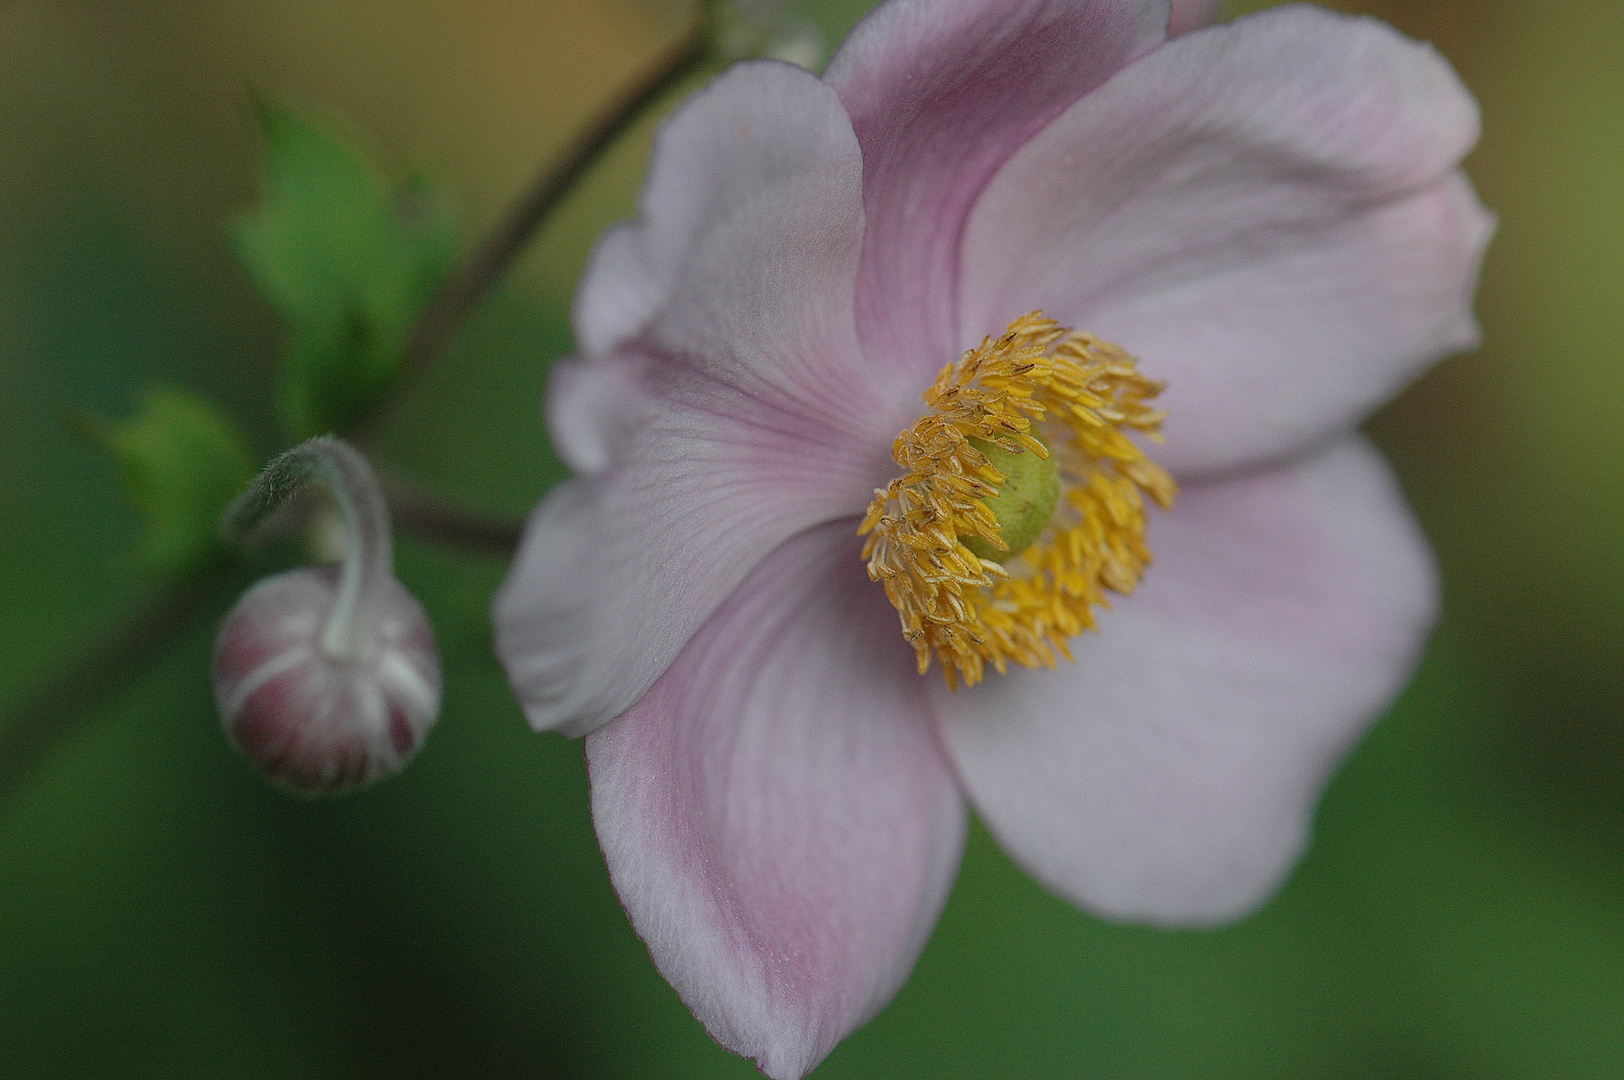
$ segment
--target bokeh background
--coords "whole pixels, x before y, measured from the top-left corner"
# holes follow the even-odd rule
[[[1051,897],[975,830],[956,890],[914,976],[892,1006],[833,1053],[819,1077],[1583,1078],[1624,1076],[1624,123],[1624,5],[1615,0],[1395,0],[1349,5],[1438,44],[1482,102],[1486,135],[1466,167],[1501,223],[1478,296],[1484,348],[1441,365],[1371,421],[1438,550],[1446,612],[1412,686],[1349,759],[1324,798],[1313,849],[1280,894],[1256,916],[1227,929],[1179,934],[1105,924]],[[436,622],[449,682],[442,722],[405,775],[347,801],[299,802],[268,788],[223,742],[204,678],[211,633],[227,595],[73,728],[0,802],[0,1077],[746,1077],[753,1069],[713,1044],[654,970],[613,896],[591,830],[579,744],[529,733],[491,655],[486,608],[503,563],[404,543],[399,568]],[[240,417],[266,453],[278,447],[270,400],[281,327],[229,255],[224,223],[255,200],[256,152],[247,88],[260,87],[343,115],[387,161],[423,166],[458,191],[470,235],[477,233],[576,124],[683,24],[682,9],[657,0],[0,0],[0,706],[16,704],[156,588],[134,552],[138,526],[108,461],[61,424],[67,409],[123,417],[154,380],[196,388]],[[470,505],[518,514],[560,476],[538,413],[546,363],[569,348],[567,297],[594,235],[632,207],[652,125],[644,124],[599,167],[387,428],[382,443],[395,467]],[[797,4],[835,42],[866,10],[863,0]]]

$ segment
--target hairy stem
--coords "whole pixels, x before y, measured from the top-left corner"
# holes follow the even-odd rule
[[[389,514],[382,488],[367,458],[346,443],[328,436],[317,436],[275,458],[227,509],[223,521],[227,538],[242,544],[260,524],[310,482],[320,483],[330,491],[343,522],[346,540],[338,593],[320,640],[323,651],[335,659],[353,660],[364,654],[372,642],[372,616],[393,573]]]

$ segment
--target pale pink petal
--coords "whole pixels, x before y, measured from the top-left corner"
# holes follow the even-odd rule
[[[1300,465],[1190,487],[1148,533],[1155,560],[1138,591],[1101,615],[1098,632],[1074,640],[1075,664],[990,678],[969,692],[932,691],[943,734],[977,810],[1014,859],[1057,892],[1105,916],[1165,924],[1202,924],[1236,917],[1256,906],[1278,885],[1306,845],[1318,793],[1347,749],[1404,684],[1434,618],[1437,598],[1431,555],[1381,457],[1361,438],[1353,435]]]
[[[734,65],[691,99],[660,129],[637,220],[611,232],[596,251],[577,295],[576,330],[589,356],[634,347],[670,361],[650,378],[686,384],[701,376],[726,385],[755,422],[773,425],[778,412],[819,425],[822,439],[870,452],[875,444],[889,448],[904,401],[874,371],[857,343],[853,296],[864,230],[861,151],[838,97],[816,77],[791,64],[765,61]],[[905,400],[907,414],[917,412],[917,386]]]
[[[868,221],[857,305],[859,331],[871,358],[916,388],[957,355],[955,314],[960,242],[968,211],[990,176],[1014,151],[1066,107],[1162,40],[1170,14],[1166,0],[889,0],[860,24],[833,58],[823,78],[840,93],[862,146],[864,198]]]
[[[735,67],[687,104],[666,130],[639,233],[650,250],[683,249],[661,304],[618,352],[558,366],[549,402],[551,429],[564,460],[589,479],[561,487],[533,513],[521,551],[495,603],[498,651],[533,725],[581,735],[626,709],[649,687],[691,634],[761,559],[783,540],[812,525],[859,512],[894,471],[889,444],[919,405],[879,391],[856,344],[851,301],[862,227],[858,149],[837,99],[813,77],[786,64],[760,63]],[[608,250],[582,296],[605,295],[628,269]],[[681,226],[666,228],[669,207]]]
[[[872,493],[895,469],[880,445],[864,459],[807,420],[765,409],[761,402],[671,361],[625,352],[580,363],[562,362],[554,379],[565,388],[550,396],[551,427],[564,459],[590,477],[560,484],[532,514],[514,563],[494,603],[497,651],[533,727],[583,735],[625,710],[647,690],[693,633],[771,549],[798,532],[826,521],[861,513]]]
[[[1173,0],[1167,32],[1169,38],[1177,37],[1211,25],[1219,20],[1223,5],[1222,0]]]
[[[680,219],[670,230],[653,230],[641,221],[623,221],[609,227],[599,238],[578,281],[572,309],[572,323],[577,345],[588,355],[606,354],[639,332],[664,302],[680,266],[680,259],[691,239],[687,234],[698,222]],[[645,184],[642,198],[644,215],[648,213],[649,189]],[[660,161],[658,140],[666,134],[664,128],[657,134],[655,164]]]
[[[955,874],[964,836],[963,802],[933,734],[912,657],[882,591],[866,579],[852,522],[846,520],[798,536],[773,553],[701,630],[636,706],[586,740],[594,819],[614,885],[661,972],[719,1043],[756,1061],[773,1078],[799,1078],[896,994],[929,935]]]
[[[810,170],[820,184],[857,183],[862,163],[842,107],[814,77],[781,64],[760,62],[735,65],[687,100],[658,130],[636,218],[607,231],[595,249],[578,286],[573,313],[577,343],[589,355],[606,353],[639,333],[668,299],[689,255],[705,234],[765,194],[795,182],[797,173]],[[857,214],[860,232],[860,206],[844,211]]]
[[[619,456],[623,460],[637,433],[656,406],[642,386],[648,359],[634,352],[582,361],[565,358],[556,362],[549,373],[546,412],[548,436],[564,462],[576,476],[596,477],[606,472]]]
[[[1492,222],[1454,166],[1478,137],[1476,105],[1442,57],[1375,21],[1292,6],[1173,41],[1086,97],[1032,141],[995,177],[975,209],[964,243],[962,347],[1003,329],[1012,318],[1036,307],[1067,324],[1108,337],[1138,355],[1145,373],[1167,382],[1168,444],[1158,459],[1186,475],[1289,454],[1357,420],[1434,360],[1476,343],[1470,299]]]

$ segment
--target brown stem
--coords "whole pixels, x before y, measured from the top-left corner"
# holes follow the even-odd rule
[[[671,88],[698,69],[709,56],[710,27],[703,5],[684,34],[660,53],[636,79],[626,86],[573,138],[560,156],[544,168],[491,232],[448,277],[421,315],[406,346],[400,383],[401,387],[418,378],[462,321],[503,274],[549,212],[611,144]]]
[[[396,532],[445,545],[493,555],[510,556],[517,550],[523,527],[523,521],[488,514],[445,503],[397,476],[379,469],[379,475]]]
[[[4,804],[33,767],[90,714],[91,710],[163,654],[173,639],[243,586],[242,576],[223,558],[161,589],[107,632],[97,642],[0,721],[0,806]]]

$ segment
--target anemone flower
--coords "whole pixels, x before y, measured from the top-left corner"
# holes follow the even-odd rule
[[[1355,425],[1427,365],[1476,342],[1470,296],[1491,223],[1457,166],[1479,128],[1474,102],[1438,54],[1374,21],[1292,6],[1167,40],[1167,0],[889,0],[856,29],[821,77],[771,61],[730,68],[680,109],[660,131],[637,219],[604,236],[581,283],[573,319],[583,356],[556,369],[548,409],[556,446],[577,475],[539,505],[495,608],[499,651],[532,725],[586,738],[594,820],[613,883],[657,966],[716,1039],[777,1078],[802,1076],[898,991],[930,932],[956,873],[971,804],[1012,858],[1057,893],[1099,915],[1176,927],[1238,918],[1275,890],[1305,846],[1318,793],[1344,752],[1404,683],[1436,613],[1432,557],[1388,471]]]

